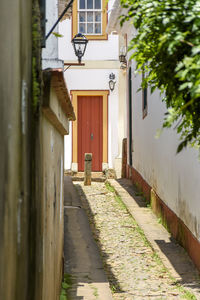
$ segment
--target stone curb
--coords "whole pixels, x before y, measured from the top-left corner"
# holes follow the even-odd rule
[[[200,289],[199,274],[193,263],[183,248],[179,245],[176,242],[169,233],[162,225],[158,223],[158,220],[150,208],[144,207],[139,206],[138,201],[126,191],[124,187],[118,183],[115,179],[107,179],[107,182],[113,187],[115,191],[121,198],[127,209],[136,221],[139,226],[143,231],[146,237],[154,251],[155,251],[162,261],[164,265],[169,271],[172,277],[182,284],[183,284],[185,288],[195,295],[200,300]],[[126,178],[123,182],[129,182]]]

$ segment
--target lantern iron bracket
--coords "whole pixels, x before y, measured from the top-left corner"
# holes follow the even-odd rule
[[[58,19],[52,27],[47,35],[46,34],[45,40],[49,39],[48,38],[51,34],[57,25],[63,17],[67,11],[71,6],[72,5],[74,0],[71,0],[62,13]]]
[[[70,68],[72,66],[85,66],[85,63],[64,63],[64,66],[68,66],[64,69],[64,72]]]

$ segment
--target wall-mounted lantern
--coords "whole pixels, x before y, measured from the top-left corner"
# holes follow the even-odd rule
[[[83,34],[79,33],[72,39],[72,42],[74,49],[75,54],[78,58],[79,65],[81,62],[81,60],[84,55],[88,41],[88,40]]]
[[[115,75],[116,74],[113,73],[109,74],[109,80],[110,78],[109,83],[109,87],[111,91],[113,91],[116,83],[115,79]]]
[[[127,61],[126,60],[126,56],[124,54],[120,54],[119,57],[120,64],[121,63],[126,63]]]
[[[126,48],[124,47],[122,47],[120,51],[119,60],[121,64],[120,68],[122,69],[126,69],[127,65],[126,54]]]

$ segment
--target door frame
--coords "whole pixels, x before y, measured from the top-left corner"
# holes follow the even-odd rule
[[[109,90],[71,90],[70,92],[72,99],[72,103],[76,117],[76,120],[72,122],[72,171],[77,172],[78,172],[78,153],[77,149],[78,145],[78,114],[77,116],[78,110],[78,96],[102,96],[103,100],[103,155],[102,170],[104,170],[109,167],[108,166],[108,100]]]

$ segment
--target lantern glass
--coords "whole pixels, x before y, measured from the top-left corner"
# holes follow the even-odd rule
[[[115,86],[116,81],[114,81],[115,77],[115,74],[113,73],[112,72],[109,76],[109,80],[110,78],[109,83],[109,87],[111,91],[113,91]]]
[[[115,82],[112,80],[110,80],[109,83],[109,87],[111,91],[113,91],[115,86]]]
[[[79,63],[81,63],[81,60],[84,55],[88,41],[86,37],[83,34],[79,33],[72,39],[72,42],[74,49],[75,54],[78,58]]]
[[[119,59],[120,63],[126,63],[126,56],[122,54],[120,56],[119,54]]]

